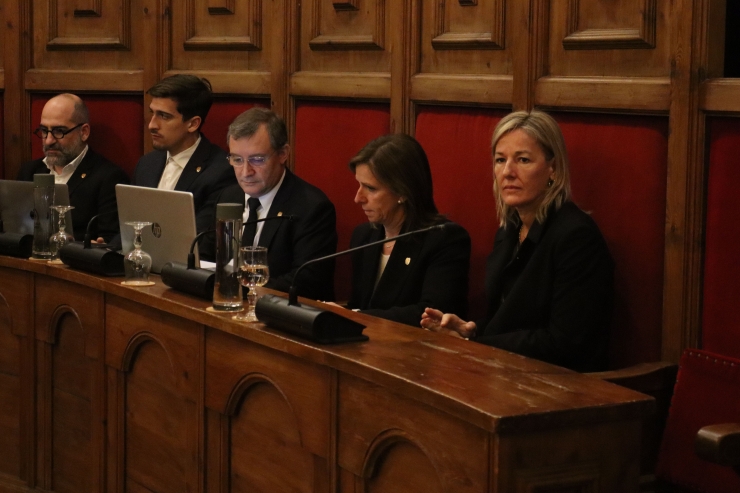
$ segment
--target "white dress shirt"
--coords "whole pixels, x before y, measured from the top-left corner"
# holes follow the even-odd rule
[[[88,149],[87,144],[85,147],[76,158],[64,166],[61,173],[57,173],[54,167],[49,164],[46,157],[42,160],[50,171],[50,174],[54,176],[55,182],[57,184],[66,184],[74,173],[80,163],[84,158]]]
[[[201,140],[200,135],[196,142],[189,148],[173,156],[167,150],[167,159],[165,168],[163,172],[157,188],[165,190],[174,190],[177,183],[185,167],[194,153]]]

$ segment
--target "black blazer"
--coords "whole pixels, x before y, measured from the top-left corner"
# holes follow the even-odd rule
[[[201,134],[201,141],[185,167],[175,187],[175,191],[187,191],[193,194],[197,231],[201,232],[213,228],[212,215],[212,210],[219,194],[227,186],[236,183],[235,173],[227,161],[226,152],[218,146],[211,143],[205,136]],[[166,164],[167,152],[155,150],[143,156],[138,162],[134,172],[132,183],[138,186],[157,188]]]
[[[270,278],[265,287],[287,292],[294,281],[295,271],[308,260],[335,253],[337,244],[335,207],[323,192],[286,169],[286,174],[268,212],[267,217],[294,215],[298,217],[293,220],[276,220],[264,222],[258,245],[268,247],[268,263],[270,270]],[[330,260],[309,266],[302,270],[299,279],[295,280],[298,295],[318,300],[332,300],[334,295],[333,285],[334,261]],[[245,193],[238,184],[226,188],[218,199],[217,203],[237,203],[245,205]]]
[[[544,224],[534,223],[520,249],[514,254],[518,241],[518,223],[509,223],[506,229],[500,228],[495,238],[493,251],[488,260],[487,269],[487,295],[490,303],[486,318],[477,323],[478,331],[477,341],[578,371],[599,371],[607,367],[607,349],[613,298],[613,262],[604,239],[593,219],[570,201],[556,211],[551,208]]]
[[[444,229],[431,231],[397,240],[376,289],[374,289],[383,245],[366,248],[353,254],[352,293],[348,308],[360,308],[364,313],[418,327],[424,308],[430,307],[464,316],[467,311],[468,277],[471,248],[471,240],[466,230],[453,222],[446,222]],[[382,227],[374,228],[369,222],[356,227],[349,246],[355,247],[383,239],[385,235]]]
[[[72,228],[75,239],[79,241],[83,239],[88,223],[92,217],[98,214],[106,214],[98,219],[91,230],[94,238],[100,235],[107,241],[119,233],[119,227],[115,189],[115,185],[120,183],[129,184],[129,179],[126,173],[119,167],[88,147],[87,153],[67,183],[70,201],[70,205],[76,207],[71,211],[72,217]],[[28,181],[33,181],[33,174],[50,173],[49,169],[41,158],[23,164],[17,176],[17,180]]]

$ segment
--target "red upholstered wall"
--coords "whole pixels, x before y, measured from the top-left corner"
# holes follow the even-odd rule
[[[483,315],[486,305],[484,287],[486,257],[490,254],[498,224],[492,190],[493,179],[490,141],[493,130],[506,111],[477,108],[455,108],[422,106],[417,115],[415,136],[427,153],[432,170],[435,201],[440,212],[467,229],[471,236],[472,244],[470,279],[470,303],[469,318],[475,319]]]
[[[661,333],[667,134],[666,118],[577,114],[554,114],[562,127],[572,164],[572,182],[575,201],[584,209],[590,211],[602,230],[616,263],[616,295],[611,354],[611,367],[619,367],[643,361],[654,361],[660,358]],[[423,107],[417,117],[416,136],[428,152],[435,182],[435,199],[440,210],[469,230],[473,243],[471,278],[471,318],[480,314],[485,306],[483,287],[486,258],[490,251],[498,224],[492,194],[492,172],[489,145],[493,129],[504,112],[494,110],[434,107]]]
[[[737,254],[740,241],[740,221],[736,218],[740,207],[740,194],[737,189],[740,182],[740,167],[737,160],[740,155],[740,118],[713,118],[708,121],[709,164],[706,212],[706,235],[704,269],[702,348],[740,359],[740,322],[735,311],[740,297],[740,265]]]
[[[141,97],[135,96],[109,95],[81,95],[88,107],[90,114],[91,133],[89,141],[91,146],[94,150],[120,166],[131,176],[134,167],[143,152],[143,105]],[[43,106],[53,95],[44,94],[32,96],[31,115],[32,128],[38,127]],[[32,158],[43,157],[42,144],[40,139],[32,136]]]
[[[555,115],[564,134],[572,167],[571,173],[574,201],[583,209],[591,212],[606,239],[615,262],[615,300],[611,347],[611,366],[617,368],[640,362],[660,360],[661,353],[662,321],[662,296],[663,286],[668,124],[667,118],[642,116],[617,116],[561,113]]]
[[[217,98],[214,102],[204,124],[202,129],[203,133],[211,142],[220,146],[228,152],[226,137],[228,127],[235,118],[243,112],[255,106],[270,107],[270,102],[266,99],[221,98]]]
[[[334,204],[337,210],[337,227],[339,238],[338,249],[348,248],[352,230],[366,219],[360,207],[352,202],[358,185],[347,165],[350,159],[368,142],[374,138],[389,133],[389,106],[384,104],[356,103],[300,102],[296,108],[295,171],[297,175],[323,190]],[[351,267],[348,256],[337,260],[336,294],[337,300],[348,300],[350,291],[349,275]]]

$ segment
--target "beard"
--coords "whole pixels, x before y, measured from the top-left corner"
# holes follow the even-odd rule
[[[71,146],[65,147],[56,142],[51,145],[44,145],[43,150],[45,154],[47,164],[56,168],[62,168],[68,164],[78,156],[82,150],[84,142],[80,141]],[[48,151],[56,151],[51,153]]]

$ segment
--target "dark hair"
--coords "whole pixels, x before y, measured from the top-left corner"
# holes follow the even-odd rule
[[[267,108],[259,107],[254,107],[238,115],[235,120],[229,125],[226,138],[226,144],[229,145],[230,138],[238,139],[244,137],[252,137],[258,130],[261,125],[265,125],[267,130],[271,146],[276,151],[281,149],[286,145],[288,140],[286,124],[277,114]]]
[[[408,231],[431,225],[443,218],[438,212],[433,196],[432,175],[427,157],[421,145],[412,137],[405,134],[392,134],[380,137],[370,142],[350,160],[349,167],[354,173],[358,165],[368,165],[375,178],[397,195],[403,199],[402,205],[405,213],[404,228]]]
[[[201,128],[204,123],[213,101],[211,84],[207,79],[187,74],[177,74],[165,78],[150,88],[146,93],[153,97],[158,98],[168,98],[174,100],[176,104],[177,111],[182,115],[183,121],[189,120],[195,116],[199,116],[201,120]]]

